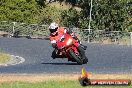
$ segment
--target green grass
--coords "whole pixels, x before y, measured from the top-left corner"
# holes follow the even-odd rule
[[[132,88],[132,84],[131,86],[92,86],[82,87],[78,81],[46,81],[44,82],[40,82],[32,83],[28,83],[24,82],[26,83],[22,82],[8,82],[2,83],[0,84],[0,88]]]
[[[10,60],[10,55],[9,54],[1,53],[0,54],[0,63],[4,63]]]

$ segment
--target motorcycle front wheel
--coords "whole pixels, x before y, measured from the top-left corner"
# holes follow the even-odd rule
[[[78,64],[81,65],[83,64],[83,60],[80,58],[78,56],[71,48],[69,51],[69,53]]]

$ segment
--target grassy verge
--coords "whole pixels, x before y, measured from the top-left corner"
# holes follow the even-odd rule
[[[85,88],[80,85],[80,84],[78,80],[78,77],[81,75],[79,74],[22,74],[24,75],[20,74],[0,74],[0,88],[83,88]],[[132,80],[132,74],[98,74],[90,73],[89,76],[90,79],[128,79]],[[84,87],[86,88],[132,88],[132,84],[131,86],[90,86]]]
[[[9,54],[1,53],[0,54],[0,63],[4,63],[10,60],[10,55]]]
[[[124,38],[123,36],[124,43],[128,45],[132,44],[131,43],[131,39],[130,36],[125,36]]]
[[[78,81],[44,81],[46,82],[41,82],[31,83],[27,82],[29,83],[19,82],[8,82],[2,83],[0,84],[0,88],[84,88],[84,87],[82,87]],[[132,84],[131,86],[89,86],[85,87],[86,88],[132,88]]]

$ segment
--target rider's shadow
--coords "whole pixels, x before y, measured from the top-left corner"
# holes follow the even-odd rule
[[[47,65],[45,64],[49,65],[47,64],[54,65],[79,65],[76,63],[50,63],[44,62],[40,64],[44,64]]]

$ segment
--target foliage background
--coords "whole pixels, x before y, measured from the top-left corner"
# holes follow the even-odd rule
[[[70,5],[70,7],[66,9],[59,7],[61,8],[57,8],[57,5],[55,6],[54,6],[51,4],[55,2],[48,2],[45,0],[0,0],[0,21],[5,21],[14,22],[12,21],[18,22],[31,24],[35,23],[42,24],[48,24],[52,22],[52,21],[56,21],[58,23],[63,26],[72,27],[84,28],[88,28],[89,17],[90,7],[90,0],[54,0],[60,4],[65,3],[66,5]],[[91,25],[92,29],[97,30],[116,31],[123,31],[128,30],[126,29],[132,30],[132,1],[130,0],[93,0],[92,19]],[[77,9],[76,8],[76,7],[80,9],[79,10]],[[51,0],[50,0],[48,1],[53,1]]]

